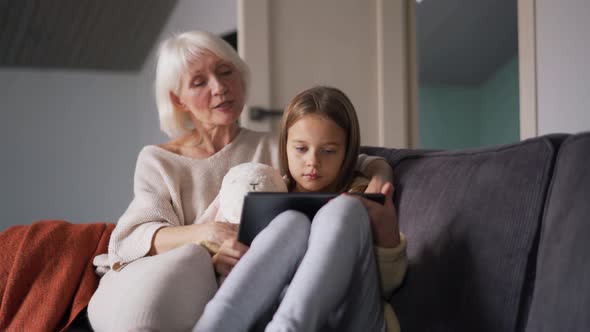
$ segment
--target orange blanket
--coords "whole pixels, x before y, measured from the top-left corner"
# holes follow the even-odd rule
[[[0,234],[0,331],[64,331],[74,319],[87,305],[98,284],[98,278],[93,271],[92,260],[97,254],[106,253],[108,243],[114,224],[101,223],[87,224],[73,224],[63,221],[54,220],[37,222],[27,226],[13,226]]]

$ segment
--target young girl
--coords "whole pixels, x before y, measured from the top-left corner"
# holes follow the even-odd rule
[[[399,325],[390,304],[385,301],[402,281],[406,269],[405,242],[398,229],[396,214],[392,201],[392,186],[387,182],[380,191],[387,196],[384,205],[349,195],[341,195],[321,208],[311,222],[304,214],[294,211],[286,211],[279,215],[254,240],[248,251],[233,269],[215,296],[209,303],[196,326],[194,331],[246,331],[279,300],[279,305],[265,331],[315,331],[321,329],[339,331],[399,331]],[[283,117],[279,147],[281,166],[288,180],[289,190],[295,192],[347,192],[355,181],[355,166],[360,147],[360,138],[358,120],[353,106],[345,94],[335,88],[315,87],[297,94],[289,104]]]

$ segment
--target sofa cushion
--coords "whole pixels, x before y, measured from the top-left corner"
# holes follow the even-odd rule
[[[378,148],[364,148],[363,152],[385,157],[395,170],[395,198],[401,230],[408,239],[408,272],[403,284],[393,296],[392,301],[403,331],[511,331],[516,329],[520,307],[527,280],[526,276],[529,254],[534,251],[544,202],[555,157],[555,146],[548,138],[542,137],[511,145],[482,149],[440,152],[426,152],[414,150],[397,150]]]
[[[590,305],[590,179],[590,132],[572,136],[563,143],[558,155],[543,222],[537,265],[537,275],[527,327],[526,331],[590,331],[590,316],[588,312]]]

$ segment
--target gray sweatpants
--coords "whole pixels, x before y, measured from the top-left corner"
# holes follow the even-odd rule
[[[304,214],[293,211],[284,212],[272,221],[270,225],[257,236],[248,251],[231,272],[212,300],[207,305],[194,331],[204,332],[215,331],[247,331],[264,312],[270,309],[287,286],[286,292],[265,331],[386,331],[376,264],[374,256],[369,218],[365,208],[357,199],[341,195],[320,209],[311,223]]]

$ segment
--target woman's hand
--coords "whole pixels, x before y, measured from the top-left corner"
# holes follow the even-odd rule
[[[392,199],[393,191],[393,185],[389,182],[387,182],[381,187],[379,192],[385,195],[385,201],[383,205],[365,198],[359,196],[351,195],[361,200],[368,212],[370,219],[373,236],[376,245],[380,247],[391,248],[396,247],[400,244],[399,224],[398,226],[397,213]]]
[[[206,222],[202,223],[182,226],[165,227],[161,228],[157,231],[152,239],[152,244],[148,255],[156,255],[176,248],[188,243],[193,243],[199,245],[204,242],[208,242],[213,244],[219,246],[227,239],[233,239],[237,238],[238,225],[225,222]]]
[[[216,244],[220,246],[227,240],[237,238],[238,224],[231,223],[225,222],[214,221],[212,222],[206,222],[198,225],[200,226],[195,237],[194,243],[199,244],[203,241],[207,241]]]
[[[384,185],[388,182],[393,182],[393,171],[391,167],[384,159],[378,159],[371,162],[367,167],[366,173],[371,176],[370,182],[364,192],[367,193],[380,193]]]
[[[250,248],[237,240],[238,239],[232,238],[224,241],[221,246],[218,253],[213,256],[212,261],[214,265],[216,272],[224,277],[228,275],[239,260],[246,252]]]

